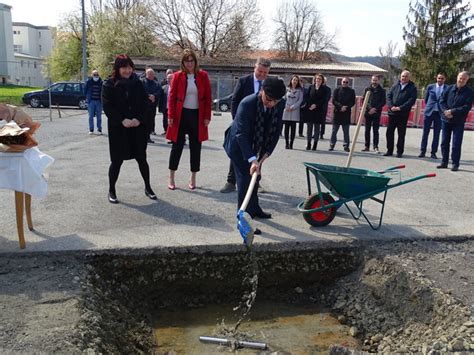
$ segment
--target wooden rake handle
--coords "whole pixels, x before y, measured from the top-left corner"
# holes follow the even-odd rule
[[[355,147],[359,132],[362,119],[363,115],[364,116],[371,92],[367,90],[359,116],[356,127],[356,131],[355,131],[350,150],[348,158],[346,164],[346,168],[350,167],[352,157]]]

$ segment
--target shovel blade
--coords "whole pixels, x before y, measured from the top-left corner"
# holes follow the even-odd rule
[[[243,240],[244,244],[248,247],[252,246],[254,236],[255,228],[254,228],[252,219],[249,214],[239,209],[237,217],[238,220],[237,227]]]

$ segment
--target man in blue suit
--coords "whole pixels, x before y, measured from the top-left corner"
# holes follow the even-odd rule
[[[441,130],[441,110],[439,106],[439,102],[445,87],[444,82],[445,84],[446,77],[444,73],[438,73],[436,80],[436,83],[428,85],[424,99],[425,103],[423,131],[420,150],[419,158],[425,157],[429,134],[430,133],[431,125],[433,125],[433,138],[431,148],[431,158],[437,159],[436,155],[439,144],[439,138]]]
[[[452,143],[452,150],[451,154],[452,166],[451,171],[458,171],[460,162],[462,142],[463,138],[465,121],[472,107],[474,96],[474,91],[466,85],[469,79],[469,74],[466,70],[458,74],[456,84],[452,85],[445,90],[440,102],[440,106],[442,113],[442,140],[441,144],[442,162],[437,168],[444,169],[448,167],[451,136],[453,136]]]
[[[270,157],[278,142],[282,124],[282,117],[285,103],[282,99],[287,91],[283,81],[275,77],[269,77],[263,82],[261,90],[256,94],[249,95],[240,102],[233,123],[226,133],[224,148],[233,165],[236,177],[238,196],[238,209],[241,206],[250,183],[252,174],[256,171],[260,175],[262,163]],[[246,211],[252,218],[271,218],[271,214],[264,212],[259,204],[256,187],[254,189]]]
[[[234,90],[231,103],[231,109],[232,119],[234,119],[240,102],[247,96],[259,92],[263,82],[268,76],[271,64],[270,60],[263,58],[258,58],[255,64],[254,73],[239,78]],[[231,192],[236,190],[236,179],[232,163],[231,163],[229,168],[226,185],[219,192],[226,193]]]

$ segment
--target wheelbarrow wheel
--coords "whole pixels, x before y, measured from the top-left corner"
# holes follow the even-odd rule
[[[303,217],[307,223],[313,226],[320,227],[328,225],[334,218],[336,214],[337,209],[333,207],[326,210],[314,212],[309,212],[303,213]],[[318,194],[313,194],[308,196],[304,203],[303,207],[307,210],[321,207],[321,202]],[[332,204],[335,201],[332,196],[328,193],[322,193],[322,197],[324,205]]]

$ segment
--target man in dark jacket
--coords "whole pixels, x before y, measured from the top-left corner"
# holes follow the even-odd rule
[[[239,78],[234,90],[231,103],[231,111],[232,117],[234,120],[240,102],[247,96],[259,92],[262,86],[263,81],[267,78],[270,70],[271,62],[265,58],[258,58],[254,68],[254,73]],[[231,192],[236,190],[236,177],[234,172],[232,162],[229,168],[226,185],[219,191],[225,193]]]
[[[162,89],[160,84],[156,81],[154,69],[148,68],[145,73],[145,78],[141,79],[148,97],[148,104],[146,113],[146,117],[148,137],[147,143],[154,143],[150,136],[151,135],[156,135],[155,130],[155,124],[156,108],[162,94]]]
[[[250,183],[252,175],[255,171],[260,174],[262,164],[273,152],[279,140],[282,124],[282,117],[285,103],[282,99],[286,92],[286,87],[282,80],[275,77],[269,77],[263,82],[262,87],[258,94],[249,95],[240,103],[233,122],[226,135],[224,148],[234,167],[238,189],[238,209],[241,206]],[[263,211],[259,205],[256,187],[254,189],[246,211],[252,218],[271,218],[270,214]]]
[[[386,133],[387,145],[387,151],[383,156],[392,156],[394,148],[394,138],[395,128],[398,132],[397,151],[397,157],[402,157],[404,150],[405,138],[408,120],[411,109],[417,98],[417,89],[414,83],[410,79],[410,71],[404,70],[401,74],[399,83],[396,83],[390,90],[387,95],[387,101],[389,121]]]
[[[334,90],[333,97],[334,113],[333,126],[329,150],[333,152],[337,139],[337,133],[340,126],[342,126],[344,139],[344,149],[346,152],[350,152],[349,145],[349,130],[351,115],[351,109],[355,104],[355,91],[349,87],[349,79],[345,77],[342,80],[342,85]]]
[[[94,134],[94,116],[98,117],[97,118],[97,129],[98,135],[102,135],[102,119],[101,121],[102,107],[101,94],[103,81],[102,81],[97,70],[93,70],[92,75],[87,81],[85,85],[84,93],[88,105],[89,123],[89,135]]]
[[[452,165],[451,171],[458,171],[460,162],[462,141],[464,132],[464,127],[467,116],[472,107],[474,96],[474,91],[466,85],[469,79],[469,74],[466,70],[458,74],[456,84],[452,85],[444,91],[440,103],[440,107],[442,111],[442,140],[441,144],[442,158],[442,163],[436,168],[444,169],[448,166],[451,135],[453,136],[452,143],[453,144],[451,153]]]
[[[380,86],[379,81],[379,76],[373,75],[371,79],[371,85],[365,89],[364,93],[364,97],[369,90],[371,92],[368,104],[367,103],[366,111],[364,115],[365,119],[365,148],[361,151],[370,151],[370,144],[371,128],[373,131],[373,148],[376,153],[379,154],[378,143],[379,145],[379,129],[381,113],[384,106],[386,102],[386,91]]]
[[[326,76],[324,81],[325,83],[323,86],[325,93],[326,96],[325,101],[323,108],[323,122],[321,123],[320,132],[320,139],[324,139],[325,129],[326,123],[326,119],[328,108],[328,104],[331,98],[331,88],[325,84],[328,82]]]

